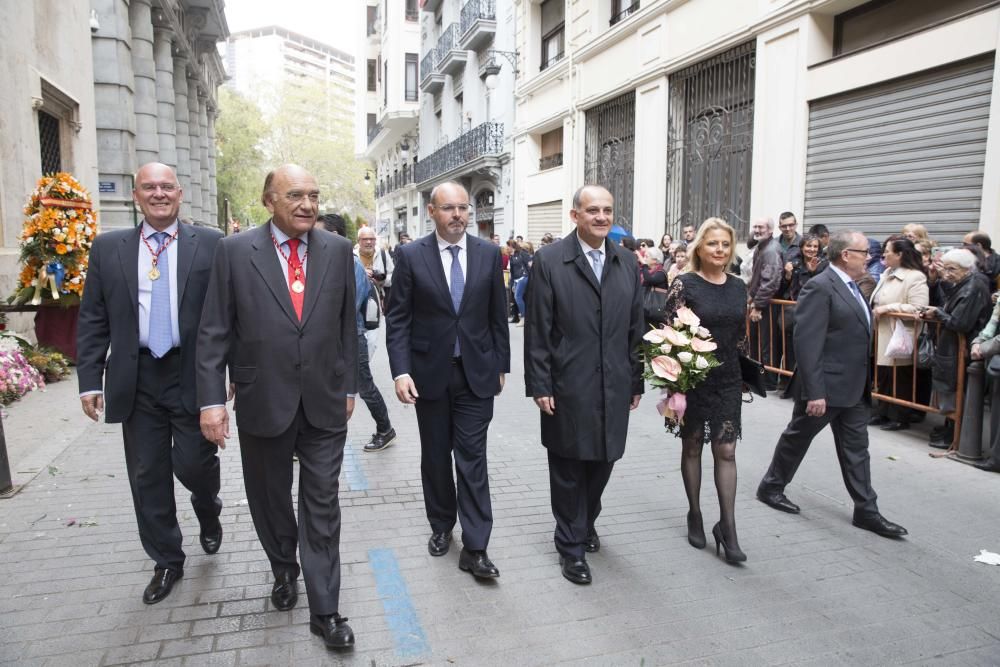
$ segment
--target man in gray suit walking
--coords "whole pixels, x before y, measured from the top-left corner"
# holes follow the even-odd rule
[[[832,235],[828,248],[829,268],[808,282],[800,294],[797,304],[794,346],[797,366],[788,390],[795,399],[792,419],[779,439],[769,468],[758,488],[757,499],[779,511],[798,513],[801,509],[783,494],[815,437],[828,423],[831,428],[844,481],[854,503],[854,525],[886,537],[900,538],[908,533],[904,528],[885,519],[879,512],[871,479],[867,427],[870,405],[872,315],[855,281],[865,274],[869,242],[860,232],[846,231]]]
[[[340,573],[339,544],[340,530],[339,481],[347,428],[357,386],[357,346],[354,266],[351,243],[317,226],[319,192],[315,179],[301,167],[286,164],[268,175],[261,200],[273,216],[268,224],[222,240],[217,251],[206,296],[197,349],[198,395],[204,437],[221,445],[228,436],[225,371],[235,386],[235,408],[248,502],[254,524],[275,576],[271,599],[276,609],[289,610],[297,603],[298,549],[311,611],[310,630],[323,637],[328,648],[353,647],[354,635],[339,611]],[[299,457],[299,520],[297,526],[291,499],[293,453]]]

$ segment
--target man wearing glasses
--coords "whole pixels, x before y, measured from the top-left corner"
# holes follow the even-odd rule
[[[778,241],[781,249],[783,265],[791,262],[795,262],[800,256],[801,235],[797,231],[797,220],[793,213],[787,211],[780,214],[778,226],[780,233]]]
[[[440,557],[448,552],[456,519],[461,522],[463,547],[457,567],[479,578],[498,578],[499,572],[486,553],[493,522],[487,470],[487,430],[493,415],[494,397],[502,391],[505,374],[510,371],[510,348],[500,250],[495,244],[466,234],[469,218],[469,196],[463,185],[447,181],[433,188],[426,211],[435,223],[435,231],[410,244],[400,247],[386,317],[387,349],[397,397],[404,404],[415,404],[421,444],[421,473],[425,507],[432,534],[427,545],[430,555]],[[458,485],[452,474],[452,456]]]
[[[845,485],[854,503],[853,524],[885,537],[899,538],[908,534],[904,528],[887,520],[880,514],[876,502],[877,496],[872,487],[867,427],[871,396],[871,376],[870,357],[873,317],[855,281],[865,276],[869,242],[860,232],[844,231],[832,235],[828,249],[830,267],[808,282],[801,292],[797,304],[794,343],[797,366],[789,390],[795,400],[792,418],[778,441],[771,464],[757,490],[757,499],[777,510],[797,514],[801,508],[786,497],[784,490],[791,481],[815,436],[829,423],[833,433],[834,442]]]

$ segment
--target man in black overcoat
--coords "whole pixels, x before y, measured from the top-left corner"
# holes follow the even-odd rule
[[[528,313],[524,344],[526,392],[541,409],[541,436],[548,453],[551,501],[556,522],[555,541],[564,577],[577,584],[590,584],[592,577],[584,552],[596,552],[601,546],[594,526],[601,509],[601,497],[616,461],[623,456],[630,411],[638,406],[643,389],[642,370],[638,347],[644,330],[642,296],[636,257],[606,239],[614,221],[613,196],[602,186],[587,185],[576,191],[570,215],[577,229],[558,242],[540,249],[534,257],[526,303]]]

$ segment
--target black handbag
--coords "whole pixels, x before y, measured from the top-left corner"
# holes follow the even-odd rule
[[[668,290],[662,288],[652,287],[647,287],[643,299],[643,307],[645,320],[648,322],[655,322],[662,323],[664,320],[664,311],[666,303]]]
[[[750,392],[766,398],[767,395],[765,383],[765,371],[763,365],[747,356],[743,354],[739,354],[739,359],[741,374],[743,383]]]
[[[922,369],[926,369],[931,368],[936,351],[936,344],[934,335],[931,331],[929,326],[925,326],[918,337],[917,348],[917,368]]]

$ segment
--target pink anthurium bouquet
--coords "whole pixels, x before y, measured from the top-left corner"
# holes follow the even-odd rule
[[[686,394],[704,380],[711,369],[721,364],[713,353],[718,345],[713,341],[710,332],[702,326],[697,315],[687,307],[681,307],[676,312],[672,322],[651,330],[645,334],[642,349],[645,369],[644,378],[654,387],[661,388],[661,397],[656,407],[660,414],[676,424],[682,424],[687,405]]]

